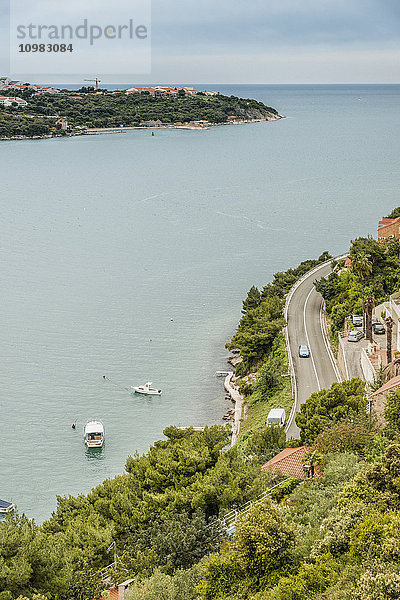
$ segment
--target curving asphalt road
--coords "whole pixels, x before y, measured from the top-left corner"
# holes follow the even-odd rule
[[[322,318],[323,308],[323,298],[315,289],[313,282],[331,273],[331,262],[323,264],[304,277],[290,293],[286,304],[287,334],[295,375],[295,385],[297,389],[296,398],[296,410],[292,412],[286,427],[287,439],[294,438],[299,439],[299,429],[295,423],[294,416],[299,410],[302,403],[314,392],[330,387],[332,383],[341,380],[335,361],[324,333],[324,322]],[[310,350],[310,358],[299,358],[298,348],[300,344],[307,344]]]

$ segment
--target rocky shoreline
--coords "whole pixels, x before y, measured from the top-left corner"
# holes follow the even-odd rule
[[[240,393],[237,382],[239,378],[235,376],[233,370],[226,373],[224,382],[224,386],[226,393],[225,399],[229,399],[234,403],[234,407],[228,410],[222,418],[223,420],[232,422],[232,430],[231,447],[235,444],[238,438],[240,430],[240,427],[243,415],[243,405],[244,397]],[[229,363],[234,367],[242,361],[242,358],[238,352],[230,356],[227,361]]]
[[[89,128],[83,131],[66,134],[34,136],[22,136],[0,137],[0,141],[29,140],[49,139],[58,138],[68,138],[87,135],[96,135],[120,133],[131,130],[164,130],[168,129],[185,130],[206,130],[212,127],[231,125],[240,125],[254,123],[276,121],[286,117],[283,115],[271,115],[265,118],[243,119],[239,119],[221,123],[207,123],[203,125],[189,124],[166,124],[147,126],[149,125],[137,126],[133,126],[106,128]]]

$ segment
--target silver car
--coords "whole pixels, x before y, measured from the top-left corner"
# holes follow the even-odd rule
[[[363,319],[361,316],[357,315],[352,315],[352,322],[355,327],[361,327],[363,324]]]
[[[357,342],[364,337],[364,333],[362,331],[356,330],[352,330],[348,335],[348,341],[351,342]]]

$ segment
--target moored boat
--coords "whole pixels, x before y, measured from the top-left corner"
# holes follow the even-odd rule
[[[92,420],[87,423],[84,428],[84,439],[85,443],[88,448],[102,448],[104,441],[104,427],[101,421],[97,420]]]
[[[15,510],[15,505],[10,502],[2,500],[0,500],[0,513],[4,513],[3,514],[11,512]]]
[[[148,382],[141,386],[131,386],[135,393],[147,395],[160,395],[162,394],[162,390],[158,389],[152,387],[152,382]]]

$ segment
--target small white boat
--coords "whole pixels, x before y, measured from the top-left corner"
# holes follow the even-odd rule
[[[136,386],[131,386],[135,393],[147,395],[160,395],[162,394],[162,390],[158,389],[152,387],[152,382],[148,382],[144,384],[145,385],[134,387]]]
[[[15,505],[10,502],[2,500],[0,500],[0,513],[6,514],[15,510]]]
[[[104,427],[100,420],[92,420],[87,423],[84,428],[84,441],[88,448],[102,448],[104,441]]]

